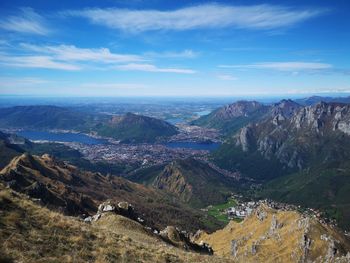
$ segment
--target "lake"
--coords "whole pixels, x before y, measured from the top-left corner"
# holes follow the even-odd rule
[[[220,145],[220,143],[207,143],[189,142],[168,142],[170,143],[165,143],[165,147],[166,146],[170,148],[185,148],[197,150],[205,150],[212,151],[217,149]]]
[[[54,132],[38,131],[19,131],[15,133],[18,135],[34,141],[38,140],[42,140],[56,142],[76,142],[80,143],[93,145],[106,143],[106,140],[102,139],[93,138],[93,137],[83,134],[79,133],[58,133]]]
[[[185,120],[181,118],[169,118],[171,119],[166,119],[167,123],[168,121],[169,123],[174,125],[177,124],[185,122]]]
[[[212,112],[210,111],[212,110],[202,110],[204,111],[194,112],[194,113],[199,116],[202,116],[207,115]]]

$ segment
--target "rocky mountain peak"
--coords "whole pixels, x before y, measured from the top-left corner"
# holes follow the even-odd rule
[[[216,112],[216,117],[224,119],[228,119],[236,117],[247,117],[251,115],[251,114],[264,107],[266,107],[264,105],[256,101],[245,101],[241,100],[243,101],[238,101],[232,104],[227,105],[222,108]]]
[[[273,105],[271,111],[272,116],[275,116],[280,115],[285,118],[289,118],[298,110],[302,107],[301,105],[290,99],[284,99],[279,102]]]
[[[301,109],[298,113],[294,115],[291,121],[296,129],[308,128],[317,132],[329,132],[338,130],[342,132],[350,135],[350,105],[341,103],[332,103],[320,102],[314,105],[305,107]]]

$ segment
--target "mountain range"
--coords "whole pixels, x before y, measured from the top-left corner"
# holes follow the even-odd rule
[[[307,106],[303,106],[291,100],[282,100],[281,102],[268,106],[268,112],[260,112],[259,118],[243,126],[239,119],[237,125],[241,127],[237,132],[227,135],[225,142],[217,151],[212,154],[212,161],[222,168],[241,173],[243,177],[247,177],[262,185],[262,191],[257,193],[258,197],[270,197],[281,201],[294,203],[322,209],[327,212],[329,216],[336,218],[343,227],[349,228],[349,208],[350,202],[348,192],[350,181],[349,173],[350,131],[350,108],[349,104],[334,102],[320,102]],[[241,116],[249,116],[249,109],[246,114],[242,111]],[[221,110],[235,108],[231,106],[222,108]],[[236,116],[230,119],[235,122]],[[245,102],[250,104],[255,102]]]
[[[112,116],[104,114],[89,114],[69,108],[46,105],[34,106],[18,106],[7,108],[0,108],[0,128],[7,129],[49,130],[68,130],[86,133],[92,133],[100,136],[104,136],[116,139],[126,143],[151,142],[177,134],[178,132],[176,127],[164,121],[150,117],[129,113],[122,116]]]

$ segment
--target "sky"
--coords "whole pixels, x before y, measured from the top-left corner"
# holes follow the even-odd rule
[[[2,0],[0,4],[0,95],[53,96],[171,96],[200,97],[257,96],[303,96],[315,94],[350,94],[350,1],[341,0],[239,1],[202,1],[180,0],[175,1],[155,0],[114,0],[96,1],[86,0],[68,1],[64,0],[56,1],[38,0],[34,1]]]

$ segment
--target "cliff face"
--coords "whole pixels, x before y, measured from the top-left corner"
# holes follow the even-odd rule
[[[273,209],[265,205],[261,205],[248,217],[241,223],[237,223],[232,221],[223,229],[217,231],[210,235],[203,233],[196,237],[197,242],[203,241],[209,244],[213,249],[215,254],[229,257],[238,262],[341,262],[347,262],[350,258],[350,254],[346,255],[350,250],[350,243],[349,239],[336,229],[328,225],[322,223],[315,218],[308,215],[303,215],[295,211],[285,211]]]
[[[282,103],[271,112],[271,116],[255,124],[244,127],[235,137],[236,145],[240,146],[243,151],[247,151],[251,149],[255,150],[262,154],[266,159],[276,158],[287,167],[301,169],[307,167],[315,156],[315,148],[323,146],[332,154],[334,147],[344,146],[343,141],[345,140],[344,135],[350,135],[350,105],[337,103],[326,103],[322,102],[315,105],[301,108],[289,101]],[[331,155],[324,157],[330,159]],[[332,141],[333,145],[328,142]]]
[[[248,117],[252,115],[254,113],[259,110],[263,110],[267,107],[258,102],[254,101],[238,101],[238,102],[225,106],[214,113],[215,117],[219,119],[224,120],[231,119],[237,117]]]

